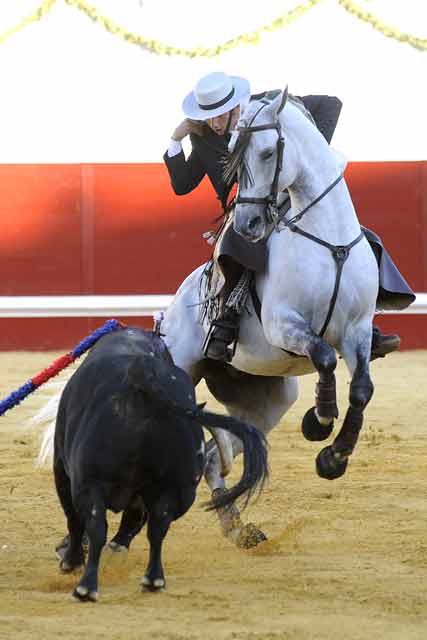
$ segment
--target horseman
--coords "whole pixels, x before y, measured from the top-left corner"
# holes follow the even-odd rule
[[[240,317],[245,305],[249,282],[254,272],[261,272],[265,269],[267,248],[265,242],[249,243],[233,230],[232,220],[233,202],[229,203],[231,187],[224,176],[224,166],[231,134],[237,123],[242,107],[250,100],[273,100],[280,91],[271,91],[251,96],[249,82],[244,78],[227,75],[221,72],[214,72],[202,77],[191,92],[184,99],[182,106],[186,118],[175,128],[164,158],[174,192],[178,195],[187,194],[197,187],[206,174],[209,178],[223,209],[224,222],[215,237],[214,263],[219,266],[223,283],[219,293],[219,310],[211,325],[204,347],[205,356],[217,360],[230,362],[233,352],[231,346],[237,341]],[[394,264],[378,236],[368,229],[363,230],[376,257],[379,269],[379,287],[377,307],[384,309],[402,309],[408,306],[416,297]],[[300,97],[291,96],[290,99],[300,104],[329,144],[338,122],[342,104],[339,98],[325,95],[311,95]],[[371,352],[371,359],[382,357],[399,348],[400,340],[398,335],[384,334],[374,325]],[[182,146],[182,140],[188,136],[191,143],[191,153],[186,159]]]

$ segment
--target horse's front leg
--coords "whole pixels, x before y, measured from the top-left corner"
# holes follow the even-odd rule
[[[290,308],[282,307],[271,313],[267,310],[263,317],[263,323],[264,331],[268,341],[275,346],[299,355],[309,357],[319,375],[319,379],[316,387],[315,406],[307,411],[302,422],[302,431],[307,440],[318,441],[328,438],[333,429],[334,419],[338,417],[338,410],[336,400],[336,393],[335,370],[337,363],[335,351],[327,342],[315,334],[304,318]]]
[[[363,422],[363,413],[372,396],[374,389],[369,370],[372,334],[372,327],[370,317],[367,322],[345,337],[340,350],[352,376],[349,397],[350,405],[347,411],[342,428],[332,444],[324,448],[317,456],[316,465],[318,474],[323,478],[334,479],[343,475],[346,469],[349,457],[355,448]]]

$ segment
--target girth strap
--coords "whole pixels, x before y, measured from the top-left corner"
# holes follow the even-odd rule
[[[288,226],[291,231],[303,236],[329,249],[331,252],[336,264],[337,269],[334,288],[329,306],[328,312],[322,327],[318,335],[322,338],[326,331],[334,310],[336,304],[342,272],[344,264],[348,257],[351,249],[364,237],[364,233],[362,230],[358,237],[350,243],[346,245],[334,245],[323,240],[301,229],[293,223]]]
[[[322,338],[325,333],[335,308],[337,298],[344,264],[348,257],[351,249],[365,236],[363,229],[356,239],[346,245],[334,245],[323,240],[301,229],[297,225],[293,224],[288,226],[290,230],[311,240],[329,249],[335,261],[337,269],[333,293],[332,294],[327,315],[318,336]],[[255,310],[261,324],[262,324],[261,313],[261,303],[257,294],[255,283],[255,273],[249,284],[249,288],[252,298]],[[283,349],[281,349],[292,355],[298,355]]]

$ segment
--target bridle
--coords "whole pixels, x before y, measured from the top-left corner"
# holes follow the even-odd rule
[[[269,102],[265,100],[261,100],[262,104],[256,112],[247,126],[238,126],[237,131],[244,133],[251,133],[268,130],[276,130],[278,137],[276,145],[277,157],[275,170],[269,194],[264,197],[251,197],[241,196],[239,191],[236,200],[236,204],[258,204],[265,205],[265,218],[267,223],[276,226],[282,219],[287,210],[287,199],[283,205],[279,206],[277,201],[279,193],[278,185],[280,173],[283,167],[283,159],[285,147],[285,140],[282,134],[282,128],[279,121],[260,125],[252,125],[258,115]],[[340,181],[344,177],[342,172],[327,188],[306,207],[289,221],[283,221],[284,227],[290,227],[300,220],[306,212],[326,196]],[[288,95],[287,87],[283,94],[282,100],[278,110],[277,115],[282,111],[287,101]]]
[[[278,137],[276,145],[277,157],[275,170],[269,194],[264,197],[242,197],[239,191],[236,201],[236,205],[241,203],[260,204],[266,205],[265,214],[267,223],[276,224],[280,221],[280,209],[277,204],[278,192],[278,185],[280,173],[283,167],[283,161],[285,142],[282,132],[281,125],[279,121],[266,124],[253,126],[254,121],[263,108],[270,103],[262,99],[262,104],[256,112],[247,126],[238,126],[237,130],[242,133],[251,133],[268,130],[276,130]],[[278,113],[282,110],[287,98],[287,89],[284,98],[280,107]]]
[[[273,224],[276,229],[280,221],[285,228],[329,249],[334,259],[337,269],[335,283],[326,318],[318,335],[323,338],[334,310],[338,294],[341,277],[344,264],[348,257],[351,249],[365,236],[363,231],[350,243],[346,245],[333,245],[299,228],[295,223],[303,217],[305,213],[320,201],[343,179],[343,172],[317,197],[307,206],[289,220],[282,220],[288,210],[287,201],[278,207],[277,201],[279,193],[278,185],[280,173],[283,167],[283,160],[285,144],[280,121],[259,125],[252,125],[258,115],[269,102],[261,99],[262,104],[256,112],[247,126],[237,126],[239,132],[252,134],[259,131],[270,130],[276,130],[278,137],[276,145],[277,151],[277,157],[275,170],[269,194],[264,197],[242,197],[238,191],[236,204],[260,204],[265,205],[265,218],[268,224]],[[281,112],[287,102],[288,92],[287,87],[283,94],[281,103],[278,110],[277,115]],[[258,314],[261,321],[260,313]]]

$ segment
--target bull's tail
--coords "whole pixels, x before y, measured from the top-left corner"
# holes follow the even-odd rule
[[[200,410],[193,413],[194,418],[208,430],[215,429],[223,429],[241,440],[243,447],[243,471],[242,476],[238,483],[233,487],[212,498],[206,505],[208,510],[216,509],[233,503],[238,498],[244,495],[245,501],[243,507],[246,506],[251,497],[257,492],[261,492],[269,474],[267,456],[267,442],[264,434],[252,426],[232,417]]]
[[[131,362],[127,372],[127,380],[132,387],[145,392],[162,407],[174,414],[180,414],[196,421],[212,433],[214,440],[218,440],[215,430],[220,429],[232,434],[241,440],[243,447],[243,473],[240,480],[235,486],[215,497],[206,505],[208,509],[214,509],[225,506],[233,502],[239,497],[244,496],[247,503],[256,491],[261,491],[268,476],[267,451],[267,443],[264,435],[254,427],[235,418],[204,411],[202,407],[196,407],[194,386],[188,374],[171,363],[160,358],[138,357]],[[221,451],[221,443],[218,441],[222,462],[225,467],[226,452]]]

